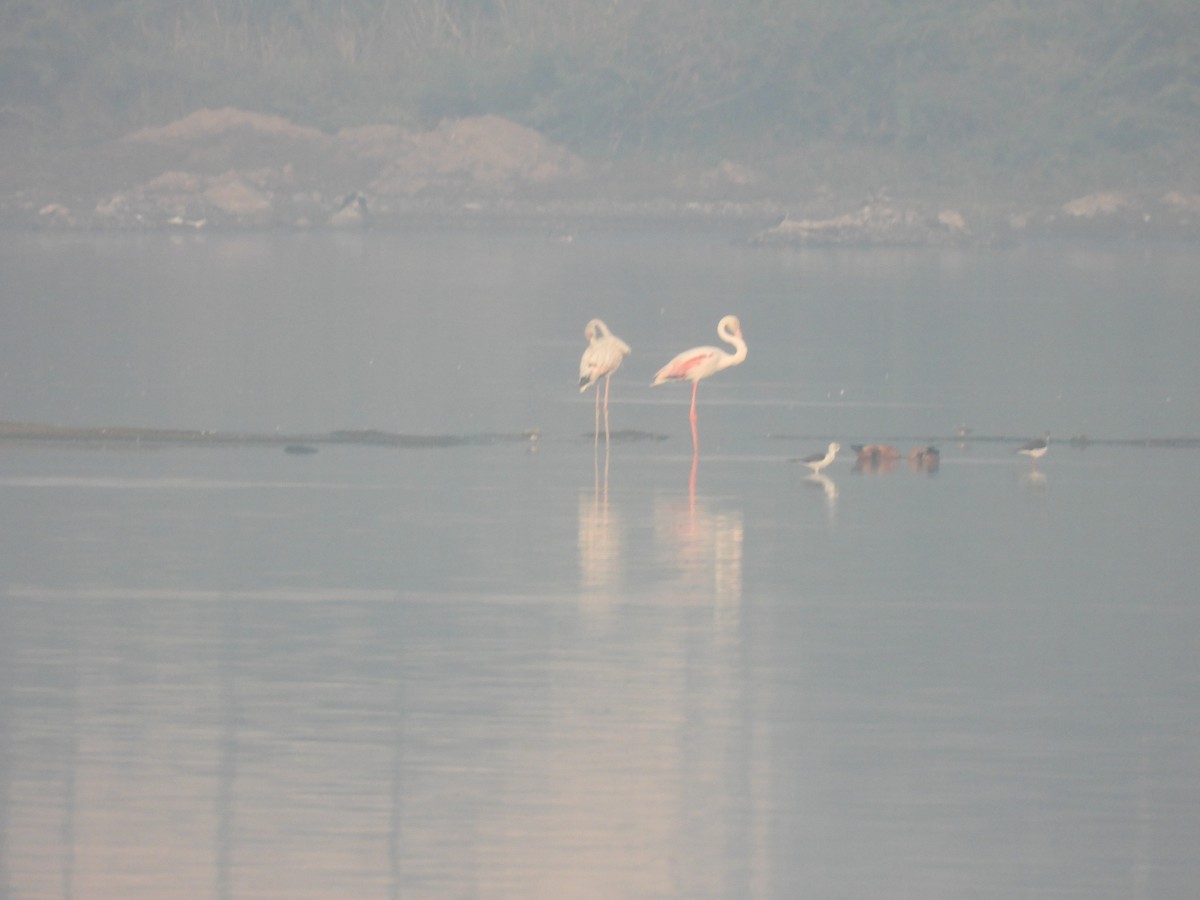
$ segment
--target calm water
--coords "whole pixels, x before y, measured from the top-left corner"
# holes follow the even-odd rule
[[[312,433],[352,427],[424,434],[541,431],[541,440],[416,450],[331,445],[302,457],[272,447],[130,447],[0,442],[0,896],[18,898],[305,897],[1192,898],[1200,881],[1200,563],[1196,551],[1200,452],[1105,443],[1105,439],[1200,434],[1200,265],[1192,248],[1100,246],[965,252],[751,252],[716,235],[582,234],[570,245],[527,234],[438,234],[260,238],[7,237],[0,256],[0,420]],[[715,323],[727,311],[740,314],[751,355],[700,387],[700,457],[693,481],[685,386],[648,387],[654,370],[686,345],[716,343]],[[634,348],[612,385],[612,426],[666,437],[592,447],[592,398],[574,390],[584,322],[598,314]],[[942,438],[939,472],[859,472],[842,456],[818,483],[787,459],[841,443],[887,439],[907,449]],[[1046,432],[1060,439],[1035,469],[999,437]],[[975,427],[971,444],[943,440],[961,422]],[[1077,433],[1099,441],[1081,450],[1065,442]]]

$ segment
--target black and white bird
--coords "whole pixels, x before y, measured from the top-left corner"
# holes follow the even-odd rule
[[[1029,456],[1035,466],[1037,460],[1047,452],[1049,445],[1050,433],[1046,432],[1043,438],[1034,439],[1026,443],[1017,449],[1016,453]]]
[[[819,473],[833,462],[838,452],[841,448],[839,443],[835,442],[831,442],[828,446],[827,452],[821,453],[815,453],[805,457],[793,460],[793,461],[802,463],[810,468],[815,476]]]

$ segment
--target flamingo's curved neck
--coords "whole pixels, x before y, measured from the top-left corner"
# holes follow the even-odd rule
[[[720,335],[722,339],[734,346],[736,352],[732,355],[726,354],[721,357],[718,366],[718,370],[731,366],[739,364],[746,359],[748,347],[740,334],[732,332],[722,332]]]

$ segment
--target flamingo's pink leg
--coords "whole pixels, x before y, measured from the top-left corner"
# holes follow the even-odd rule
[[[689,419],[691,425],[694,453],[698,453],[698,433],[697,424],[696,401],[698,386],[699,381],[693,382],[693,392]]]
[[[693,454],[692,464],[689,479],[689,508],[694,521],[695,507],[695,495],[698,466],[698,451]]]

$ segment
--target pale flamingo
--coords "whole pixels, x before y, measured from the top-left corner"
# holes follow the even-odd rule
[[[598,319],[593,319],[586,325],[584,334],[590,343],[582,355],[580,366],[580,392],[584,391],[604,377],[605,384],[603,405],[606,443],[609,437],[608,397],[611,374],[619,368],[625,356],[631,352],[631,347],[611,333],[605,323]],[[598,444],[600,410],[600,393],[598,387],[596,393],[595,440]]]
[[[731,354],[721,348],[709,346],[696,347],[679,354],[657,373],[652,384],[658,385],[671,381],[691,381],[693,385],[690,416],[694,453],[698,453],[698,442],[696,400],[699,381],[723,369],[742,363],[747,355],[747,347],[740,328],[740,322],[736,316],[728,315],[720,320],[717,331],[720,338],[733,346],[736,352]]]
[[[841,448],[839,443],[835,442],[831,442],[828,446],[826,453],[818,453],[794,460],[808,466],[812,471],[814,475],[820,475],[821,470],[825,468],[833,462],[837,454]]]

